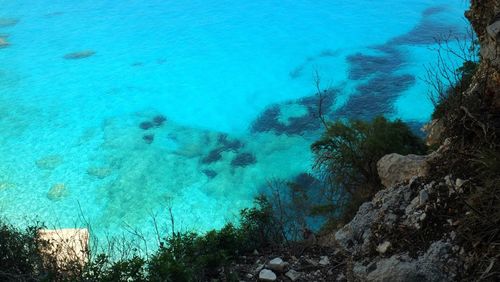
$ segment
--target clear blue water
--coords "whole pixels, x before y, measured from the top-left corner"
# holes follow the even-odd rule
[[[0,19],[18,19],[16,24],[0,26],[0,36],[11,44],[0,51],[0,212],[16,222],[37,216],[52,226],[69,227],[81,224],[81,214],[91,223],[96,234],[115,233],[125,225],[151,232],[151,216],[156,215],[166,222],[166,207],[172,207],[178,229],[201,231],[219,227],[235,218],[241,208],[250,206],[254,197],[270,178],[292,179],[300,173],[312,171],[309,145],[319,134],[318,128],[306,129],[293,125],[293,118],[308,115],[307,105],[297,100],[314,94],[313,71],[319,71],[324,86],[338,89],[338,97],[332,117],[347,116],[369,117],[378,114],[401,118],[419,124],[428,120],[433,107],[427,98],[427,86],[418,78],[424,74],[424,64],[434,62],[433,37],[442,33],[464,31],[465,23],[462,17],[466,1],[433,0],[385,1],[359,0],[308,1],[233,0],[137,1],[0,0]],[[295,130],[280,130],[270,126],[256,127],[256,119],[272,106],[280,108],[277,120]],[[161,114],[168,120],[161,126],[146,131],[138,125]],[[64,59],[65,54],[90,50],[96,54],[82,59]],[[246,166],[236,166],[234,159],[252,154],[256,161]],[[220,159],[210,162],[206,157],[218,149]],[[144,135],[155,135],[151,143],[146,142]],[[228,142],[243,146],[226,147]]]

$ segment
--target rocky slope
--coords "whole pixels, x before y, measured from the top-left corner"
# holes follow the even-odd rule
[[[492,156],[500,156],[500,0],[472,0],[470,9],[466,14],[476,32],[481,48],[481,62],[467,90],[462,93],[464,104],[459,105],[455,111],[451,110],[439,121],[434,121],[428,126],[429,138],[428,143],[440,145],[439,149],[426,156],[404,156],[393,154],[383,157],[378,164],[379,175],[386,188],[377,193],[372,201],[363,204],[352,221],[325,240],[321,240],[299,252],[258,254],[236,263],[234,267],[242,272],[249,281],[366,281],[500,281],[500,256],[498,218],[489,218],[499,214],[484,215],[480,213],[500,210],[498,194],[489,199],[487,209],[479,210],[475,202],[480,202],[482,193],[486,195],[485,189],[498,187],[498,176],[493,175],[493,184],[482,181],[479,170],[474,170],[474,157],[485,150],[493,152]],[[470,227],[489,228],[487,236],[479,237],[469,236],[468,232],[483,232]],[[475,213],[481,215],[486,223],[473,225]]]

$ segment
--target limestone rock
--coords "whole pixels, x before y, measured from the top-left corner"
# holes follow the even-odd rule
[[[330,264],[330,260],[329,260],[328,256],[321,256],[320,258],[319,265],[325,266],[329,264]]]
[[[66,197],[68,194],[68,193],[67,189],[64,184],[60,183],[56,183],[58,184],[53,185],[49,191],[48,190],[47,196],[49,199],[55,201],[55,200],[59,200],[62,198]]]
[[[292,269],[287,272],[286,272],[285,276],[289,278],[292,281],[296,281],[300,278],[301,274],[301,273],[296,271]]]
[[[272,270],[279,272],[283,272],[285,269],[287,265],[286,261],[285,263],[281,258],[275,258],[269,262],[267,266]]]
[[[391,243],[388,241],[384,241],[384,242],[378,245],[376,249],[380,254],[382,254],[386,253],[389,248],[391,247]]]
[[[416,259],[412,259],[406,255],[395,255],[385,259],[380,259],[372,268],[359,266],[354,268],[358,277],[371,281],[449,281],[453,281],[453,274],[456,273],[456,266],[454,260],[450,259],[449,255],[451,248],[450,244],[437,241],[430,246],[426,253]]]
[[[277,276],[276,275],[273,271],[266,269],[262,269],[259,273],[259,280],[262,281],[275,281],[277,280]]]
[[[83,266],[88,261],[89,233],[88,229],[84,228],[85,229],[59,229],[53,230],[43,229],[38,232],[38,237],[43,241],[47,242],[48,244],[43,244],[41,250],[42,254],[53,257],[55,257],[56,262],[60,267],[69,264],[77,263]]]
[[[426,156],[412,155],[412,154],[404,156],[399,154],[393,153],[394,154],[389,154],[383,157],[378,161],[377,166],[378,173],[382,183],[386,187],[390,187],[403,182],[409,181],[412,177],[416,176],[420,177],[428,175],[429,166]]]
[[[489,25],[486,29],[488,34],[493,40],[498,41],[500,40],[500,19]]]
[[[424,126],[422,130],[426,133],[426,145],[430,146],[439,144],[442,137],[442,135],[444,131],[444,126],[443,121],[438,119],[434,119],[425,125]]]

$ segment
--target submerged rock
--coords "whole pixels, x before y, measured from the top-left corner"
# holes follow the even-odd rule
[[[208,155],[201,159],[201,163],[204,164],[208,164],[216,162],[222,159],[222,155],[221,154],[222,150],[220,149],[214,149],[208,153]]]
[[[40,169],[49,170],[53,170],[63,162],[63,158],[58,155],[50,155],[38,160],[35,162],[38,168]]]
[[[91,176],[98,177],[96,178],[102,179],[108,176],[112,173],[112,170],[110,168],[104,167],[89,167],[87,170],[87,174]]]
[[[146,134],[143,137],[143,141],[144,139],[145,143],[150,144],[154,141],[154,134]]]
[[[83,50],[85,51],[72,52],[74,53],[69,53],[63,56],[64,59],[70,59],[68,60],[78,59],[82,59],[87,58],[93,56],[96,52],[92,50]]]
[[[167,120],[168,119],[164,116],[162,115],[158,115],[153,118],[153,124],[158,127],[162,126]]]
[[[201,173],[203,173],[210,179],[212,179],[216,177],[217,176],[217,172],[213,170],[209,169],[205,169],[201,171],[203,172]]]
[[[254,155],[250,153],[239,153],[231,162],[231,166],[236,167],[243,167],[256,163],[256,159]]]
[[[65,197],[69,194],[66,187],[63,183],[56,183],[58,184],[54,184],[48,192],[47,195],[48,199],[55,201],[55,200],[59,200]]]
[[[0,18],[0,28],[13,26],[17,24],[19,21],[18,19],[10,18]]]
[[[154,127],[154,124],[153,123],[149,121],[144,121],[146,122],[141,122],[139,125],[140,128],[144,130],[148,130]]]
[[[4,37],[0,36],[0,48],[4,48],[10,46],[10,43],[8,41],[6,37]]]

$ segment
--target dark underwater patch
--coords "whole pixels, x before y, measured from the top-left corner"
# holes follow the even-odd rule
[[[151,144],[154,140],[154,134],[145,134],[144,136],[143,134],[143,139],[147,144]]]
[[[254,155],[250,153],[241,153],[237,155],[236,155],[232,161],[231,162],[231,166],[235,168],[238,167],[245,167],[252,164],[256,163],[257,160],[256,159]]]
[[[19,19],[11,18],[0,18],[0,28],[9,27],[14,26],[18,24],[20,20]]]
[[[210,164],[221,160],[222,159],[222,155],[221,154],[223,150],[219,149],[221,148],[217,148],[212,150],[208,153],[208,155],[201,159],[201,163],[204,164]]]
[[[139,124],[139,128],[140,128],[143,130],[147,130],[160,127],[163,126],[167,119],[165,116],[161,115],[156,115],[150,120],[144,121]]]
[[[391,48],[386,46],[378,46],[376,49],[383,51],[383,54],[379,56],[371,55],[366,55],[361,53],[357,53],[353,55],[348,56],[347,60],[350,66],[349,71],[349,79],[356,80],[364,79],[377,73],[391,73],[399,69],[404,62],[404,59],[401,52],[395,51]]]
[[[212,179],[216,177],[218,173],[216,171],[209,169],[206,169],[202,170],[202,172],[203,173],[210,179]]]
[[[217,143],[220,149],[224,151],[237,151],[245,145],[240,141],[236,139],[234,140],[229,139],[228,135],[226,134],[220,134],[218,137]]]
[[[319,53],[313,56],[307,56],[303,62],[289,72],[289,77],[292,79],[296,79],[302,76],[305,68],[311,63],[318,59],[338,56],[341,52],[339,50],[325,49]]]
[[[367,82],[359,85],[356,89],[357,90],[337,112],[338,115],[342,116],[365,119],[371,119],[379,115],[390,114],[393,110],[393,103],[400,95],[404,91],[408,89],[414,84],[416,79],[413,75],[406,74],[404,75],[380,75],[371,79]]]
[[[447,7],[443,6],[434,6],[426,9],[422,12],[422,17],[427,17],[438,14],[445,12],[447,9]]]
[[[276,104],[271,106],[262,112],[253,122],[251,128],[251,133],[264,132],[273,132],[279,135],[283,134],[292,135],[303,135],[304,133],[316,130],[321,127],[321,123],[318,117],[319,110],[318,112],[319,101],[316,95],[310,96],[280,104]],[[281,105],[298,104],[306,107],[307,112],[301,116],[289,118],[287,124],[279,121],[279,119],[281,112],[280,107]],[[324,92],[324,98],[322,106],[325,115],[328,114],[329,110],[333,104],[334,100],[333,98],[337,91],[332,89]]]
[[[80,51],[69,53],[63,56],[64,59],[71,60],[75,60],[87,58],[92,56],[95,55],[96,52],[92,50],[82,50],[84,51]]]
[[[410,31],[389,41],[388,44],[397,45],[428,45],[435,44],[437,39],[450,35],[459,35],[463,33],[458,25],[453,25],[446,23],[435,16],[440,14],[446,11],[446,7],[442,6],[435,6],[427,9],[422,12],[422,16],[418,24]]]

